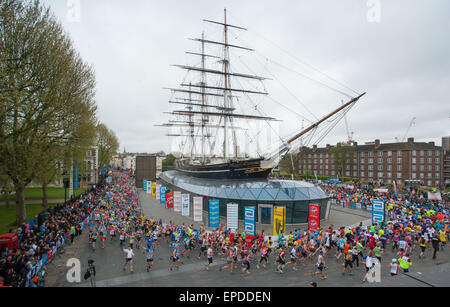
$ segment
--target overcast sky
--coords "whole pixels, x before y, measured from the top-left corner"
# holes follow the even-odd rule
[[[322,116],[340,105],[340,101],[347,98],[300,75],[307,75],[339,90],[344,89],[311,69],[311,65],[359,93],[368,92],[349,113],[347,119],[355,140],[362,143],[379,139],[385,143],[403,137],[413,117],[417,119],[407,135],[419,141],[435,141],[437,145],[441,145],[441,137],[450,134],[449,116],[450,60],[449,20],[450,0],[380,0],[379,22],[369,22],[368,13],[375,12],[377,1],[357,0],[297,0],[285,1],[161,0],[80,0],[80,18],[78,22],[70,9],[77,0],[45,0],[62,23],[83,58],[95,68],[97,83],[98,118],[115,132],[119,138],[122,151],[125,145],[127,152],[143,152],[170,151],[170,143],[166,136],[167,130],[153,126],[169,119],[163,113],[171,110],[172,106],[167,103],[172,94],[162,87],[175,87],[182,82],[184,72],[170,65],[192,63],[184,51],[198,51],[198,43],[187,39],[199,37],[204,29],[208,38],[216,34],[220,40],[220,28],[202,21],[208,19],[222,21],[224,7],[228,9],[229,23],[247,27],[248,31],[233,31],[230,39],[256,50],[255,55],[242,55],[243,63],[246,58],[252,71],[273,78],[264,83],[272,98],[310,120]],[[281,119],[280,135],[288,135],[301,128],[301,117],[266,99],[261,107],[265,114]],[[343,120],[319,145],[331,144],[348,139]],[[235,71],[245,72],[246,66],[235,65]],[[282,69],[276,62],[291,69]]]

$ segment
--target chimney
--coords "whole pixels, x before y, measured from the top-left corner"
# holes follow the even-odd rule
[[[326,148],[329,149],[330,148],[330,144],[326,144]]]
[[[317,149],[317,145],[313,145],[313,151],[316,151]]]
[[[358,144],[356,141],[353,141],[353,145],[356,147]]]
[[[434,141],[430,142],[427,143],[433,146],[435,146],[435,145]]]
[[[414,142],[414,138],[412,137],[410,138],[408,138],[407,141],[408,143],[413,144]]]
[[[381,140],[377,139],[375,141],[375,147],[378,147],[380,145],[380,141]]]

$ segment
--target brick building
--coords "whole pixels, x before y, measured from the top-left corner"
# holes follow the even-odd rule
[[[414,138],[409,138],[406,142],[381,144],[379,140],[359,146],[356,142],[351,145],[354,149],[354,155],[352,159],[347,159],[344,173],[339,176],[346,177],[358,178],[363,181],[381,181],[386,183],[390,183],[394,180],[399,183],[405,180],[422,180],[425,185],[430,186],[436,186],[444,181],[444,149],[431,142],[426,143],[422,142],[414,142]],[[312,175],[334,177],[338,175],[335,169],[333,156],[330,151],[334,146],[328,145],[320,149],[316,146],[311,147],[301,147],[299,154],[299,173],[304,175],[308,173]]]
[[[444,167],[444,183],[446,184],[450,184],[450,136],[448,136],[442,138],[442,146],[445,151],[444,162],[443,169]]]

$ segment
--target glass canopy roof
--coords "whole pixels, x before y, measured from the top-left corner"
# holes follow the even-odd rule
[[[198,178],[186,176],[175,170],[167,171],[161,174],[161,179],[169,184],[192,193],[213,198],[239,199],[246,200],[275,201],[292,201],[309,200],[324,199],[328,198],[321,188],[309,183],[301,181],[279,180],[215,180]]]

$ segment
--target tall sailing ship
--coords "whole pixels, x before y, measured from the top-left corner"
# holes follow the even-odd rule
[[[260,121],[270,122],[278,120],[276,118],[249,113],[237,112],[235,107],[236,93],[247,96],[252,95],[269,95],[264,91],[242,88],[232,85],[232,79],[239,79],[254,80],[262,82],[267,78],[247,73],[235,72],[231,69],[230,49],[238,49],[250,52],[255,50],[242,46],[229,43],[229,29],[246,30],[245,28],[227,23],[227,13],[225,8],[223,22],[208,20],[203,21],[223,28],[223,41],[205,39],[204,34],[199,38],[190,39],[201,44],[201,52],[185,52],[191,56],[200,57],[199,66],[181,65],[173,65],[181,69],[201,74],[197,82],[183,82],[180,88],[166,88],[173,93],[169,103],[181,107],[168,113],[176,118],[158,126],[178,128],[185,132],[166,134],[171,137],[186,138],[184,145],[188,144],[189,149],[184,151],[182,156],[176,159],[176,170],[188,176],[211,179],[263,179],[268,177],[271,172],[278,164],[284,155],[289,152],[292,143],[316,128],[325,121],[340,113],[346,113],[365,93],[353,97],[347,102],[286,140],[271,153],[254,157],[240,153],[240,147],[236,135],[241,127],[236,126],[236,122],[240,120],[245,122]],[[221,50],[220,55],[205,54],[205,45],[219,46]],[[213,58],[220,65],[221,69],[206,67],[206,61]],[[207,82],[211,78],[216,77],[216,83]],[[219,151],[213,152],[215,147],[219,147]],[[178,94],[183,97],[174,97]]]

